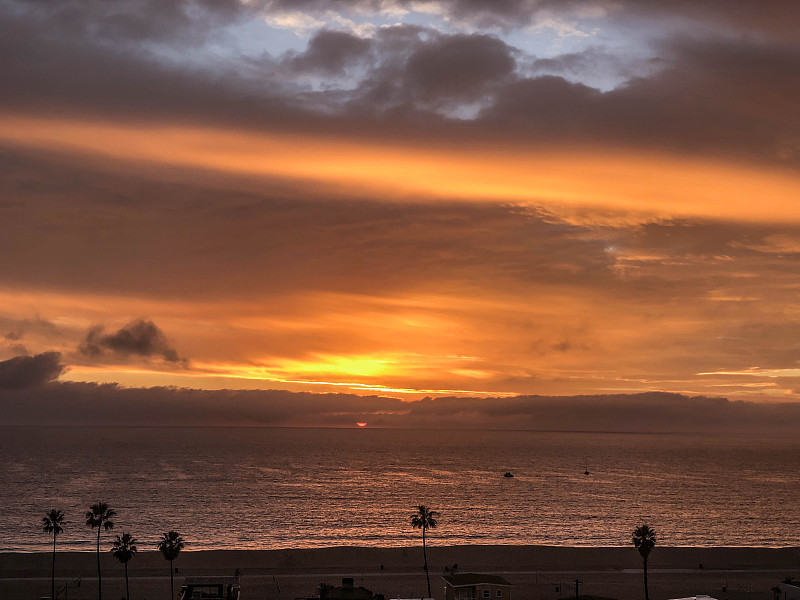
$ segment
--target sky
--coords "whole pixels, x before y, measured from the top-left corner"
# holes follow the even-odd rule
[[[10,398],[35,389],[66,398],[89,388],[107,395],[156,388],[173,396],[188,387],[213,405],[207,390],[285,390],[284,405],[318,392],[331,407],[357,400],[359,417],[393,414],[410,401],[442,397],[441,408],[506,406],[517,396],[688,400],[692,396],[771,404],[800,402],[800,4],[792,0],[428,0],[61,0],[0,0],[0,330],[0,395]]]

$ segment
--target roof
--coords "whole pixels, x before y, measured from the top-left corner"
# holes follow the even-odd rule
[[[792,578],[788,578],[782,582],[780,582],[780,585],[788,585],[796,588],[800,586],[800,582],[796,581]]]
[[[464,573],[462,574],[457,574],[443,575],[442,578],[453,587],[472,586],[482,584],[486,584],[506,586],[511,586],[512,584],[502,577],[496,575],[492,575],[471,573]]]
[[[183,585],[216,585],[221,584],[225,585],[230,584],[239,585],[239,577],[213,576],[190,576],[184,578]]]

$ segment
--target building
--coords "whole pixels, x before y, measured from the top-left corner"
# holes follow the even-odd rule
[[[383,600],[383,595],[379,594],[375,594],[362,586],[355,587],[353,577],[346,577],[342,579],[342,584],[339,588],[322,582],[317,589],[317,594],[314,600]]]
[[[462,573],[460,574],[448,574],[443,576],[445,583],[445,600],[511,600],[511,583],[501,576],[470,573]]]
[[[800,600],[800,582],[797,582],[790,578],[788,578],[782,582],[775,588],[773,588],[774,596],[775,600]]]
[[[179,595],[180,600],[239,600],[240,596],[240,586],[238,577],[186,577],[180,590]]]

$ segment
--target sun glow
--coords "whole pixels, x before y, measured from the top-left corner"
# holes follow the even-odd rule
[[[380,296],[323,293],[294,297],[286,303],[273,303],[267,316],[259,299],[213,302],[39,292],[38,304],[61,333],[58,346],[47,334],[28,333],[25,340],[31,352],[59,350],[71,367],[60,378],[66,381],[115,382],[125,386],[179,386],[212,389],[273,389],[391,395],[414,400],[425,395],[511,396],[520,393],[558,393],[568,389],[643,391],[677,385],[674,375],[667,383],[656,370],[647,378],[629,376],[641,372],[641,364],[661,364],[665,350],[643,341],[640,332],[653,325],[648,307],[620,312],[612,302],[597,295],[584,297],[554,287],[548,290],[539,286],[534,301],[499,295],[405,293]],[[75,351],[93,323],[107,323],[109,331],[125,323],[113,318],[118,314],[148,315],[162,327],[181,355],[188,356],[188,364],[104,356],[101,362],[89,360]],[[779,382],[793,371],[731,369],[687,373],[680,385],[699,393],[713,393],[720,384],[731,384],[731,397],[749,398],[784,392],[739,383],[756,375]],[[707,327],[705,313],[690,311],[659,320],[659,333],[666,339],[681,339]],[[27,320],[34,291],[0,292],[5,317]],[[570,315],[585,315],[585,321],[566,327]],[[266,339],[282,353],[264,354]],[[636,355],[636,361],[622,363],[618,356]],[[535,377],[535,388],[519,383]],[[302,317],[302,330],[290,325]],[[519,329],[535,322],[535,329]],[[564,340],[573,340],[564,350]],[[308,349],[309,338],[316,348]]]
[[[378,383],[362,383],[354,381],[329,381],[313,379],[295,379],[243,374],[243,368],[235,366],[217,366],[199,365],[197,369],[180,372],[143,367],[138,368],[118,365],[109,365],[104,368],[93,366],[89,367],[77,365],[72,367],[60,378],[65,381],[111,383],[132,387],[166,386],[195,387],[205,389],[273,389],[275,383],[281,384],[281,389],[292,391],[313,391],[347,393],[385,393],[408,399],[415,399],[425,395],[469,396],[474,397],[513,397],[517,392],[463,389],[412,387],[395,387]]]
[[[279,373],[312,374],[323,374],[327,376],[372,377],[381,376],[393,371],[398,367],[396,361],[391,359],[371,356],[348,356],[319,354],[306,361],[278,359],[275,367]]]

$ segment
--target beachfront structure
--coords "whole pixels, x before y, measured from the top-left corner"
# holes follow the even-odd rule
[[[362,586],[355,587],[353,577],[344,577],[342,580],[342,585],[338,587],[323,583],[318,587],[316,598],[320,600],[377,600],[383,600],[383,596],[379,594],[375,594]]]
[[[790,579],[789,579],[777,585],[777,588],[773,588],[775,600],[800,600],[800,582],[796,582]]]
[[[510,600],[512,584],[501,576],[471,573],[449,574],[443,576],[445,583],[445,600]]]
[[[670,599],[673,600],[716,600],[716,599],[707,595],[699,594],[698,595],[684,598],[674,599]]]
[[[179,597],[180,600],[239,600],[240,596],[240,586],[238,577],[186,577],[180,590]]]

